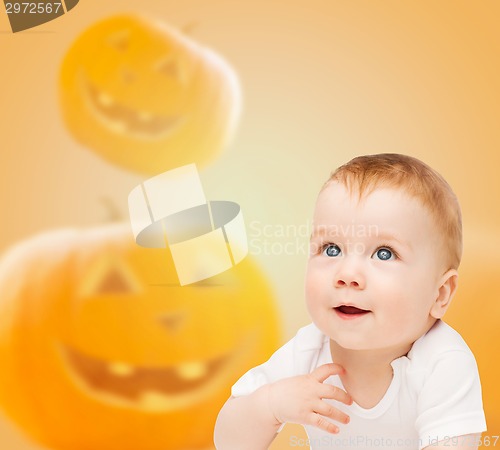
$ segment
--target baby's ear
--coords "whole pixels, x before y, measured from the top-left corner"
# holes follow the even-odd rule
[[[438,289],[438,295],[433,304],[430,313],[431,316],[437,319],[441,319],[444,315],[449,306],[454,295],[458,284],[458,273],[456,269],[450,269],[441,277],[440,282]]]

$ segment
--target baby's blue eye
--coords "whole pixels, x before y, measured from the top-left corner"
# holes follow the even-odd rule
[[[340,255],[341,251],[339,247],[337,245],[333,244],[329,244],[324,248],[323,253],[324,254],[329,257],[335,257]]]
[[[383,248],[378,249],[375,254],[376,258],[380,260],[387,260],[394,259],[395,256],[391,250],[387,248],[381,247]]]

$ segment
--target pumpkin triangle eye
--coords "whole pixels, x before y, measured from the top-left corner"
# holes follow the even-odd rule
[[[128,281],[125,277],[124,274],[114,268],[112,268],[100,282],[99,286],[98,284],[95,294],[125,294],[133,292],[134,290]]]
[[[79,293],[81,297],[87,298],[97,295],[111,295],[116,294],[121,295],[134,294],[141,291],[141,285],[136,278],[130,268],[122,261],[118,259],[107,257],[103,257],[97,261],[91,268],[82,282]]]

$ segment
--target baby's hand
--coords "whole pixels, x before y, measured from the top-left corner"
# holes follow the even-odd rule
[[[318,367],[309,374],[282,379],[269,385],[269,406],[277,421],[281,423],[289,422],[315,426],[331,433],[338,433],[339,428],[324,417],[328,417],[346,425],[349,421],[349,416],[327,403],[323,399],[333,399],[348,405],[352,404],[352,399],[345,391],[337,387],[323,383],[329,376],[342,373],[344,369],[338,364],[330,363]]]

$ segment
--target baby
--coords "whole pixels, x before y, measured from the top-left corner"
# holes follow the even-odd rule
[[[434,170],[416,158],[398,154],[381,154],[357,157],[334,171],[321,190],[316,203],[305,284],[306,303],[313,323],[299,330],[295,337],[274,353],[268,361],[244,374],[232,388],[232,395],[219,414],[215,429],[215,442],[217,450],[266,450],[286,422],[304,424],[311,449],[341,448],[370,449],[383,446],[398,449],[477,449],[480,433],[486,430],[479,376],[474,356],[460,335],[442,320],[456,290],[462,243],[461,213],[457,199],[447,182]],[[303,444],[290,440],[291,447]]]

